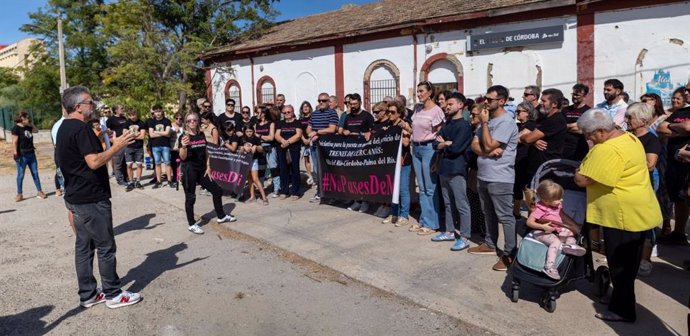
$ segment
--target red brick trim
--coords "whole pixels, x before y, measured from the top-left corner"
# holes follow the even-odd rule
[[[344,71],[343,48],[343,44],[337,44],[334,46],[335,58],[335,95],[340,103],[341,105],[344,100]]]
[[[229,98],[230,95],[229,90],[231,86],[236,86],[239,90],[239,100],[240,101],[236,102],[236,106],[239,106],[241,110],[242,106],[242,91],[240,83],[237,80],[231,79],[226,83],[224,90],[224,95],[225,99]]]
[[[433,55],[426,60],[422,66],[420,71],[419,82],[428,80],[429,71],[432,65],[436,62],[442,60],[447,60],[455,66],[457,75],[456,79],[457,83],[457,90],[462,93],[464,90],[464,70],[461,62],[453,55],[445,53],[440,53]]]

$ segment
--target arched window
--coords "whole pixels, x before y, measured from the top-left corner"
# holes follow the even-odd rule
[[[226,83],[225,90],[225,100],[230,98],[235,100],[235,112],[238,113],[240,112],[242,105],[241,88],[239,82],[235,80],[230,80]]]
[[[371,105],[381,101],[387,96],[395,97],[400,94],[400,71],[393,63],[387,60],[378,60],[371,63],[366,70],[364,76],[364,101],[363,107],[368,110],[371,110]]]
[[[455,56],[445,53],[439,53],[428,58],[422,66],[420,73],[419,81],[431,81],[434,85],[437,93],[443,90],[456,90],[460,92],[464,92],[464,77],[462,64],[460,62]]]
[[[276,88],[274,80],[268,76],[263,76],[258,80],[257,85],[257,90],[258,104],[274,104],[276,97]]]

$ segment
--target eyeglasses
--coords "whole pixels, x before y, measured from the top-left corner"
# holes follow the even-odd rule
[[[522,109],[516,109],[517,114],[518,113],[527,112],[529,111]]]
[[[190,119],[186,120],[186,123],[190,123],[195,122],[193,123],[198,123],[198,119]]]
[[[484,99],[488,102],[490,103],[494,101],[500,100],[500,98],[493,98],[485,96]]]
[[[322,100],[324,99],[320,99],[317,101],[321,103],[328,102],[329,102],[329,99]]]
[[[77,105],[89,105],[94,106],[95,104],[93,100],[89,100],[91,101],[83,101],[76,104],[75,103],[75,107]]]
[[[233,106],[233,107],[236,105],[232,104],[226,104],[226,106]]]
[[[181,120],[184,118],[180,117],[176,117],[175,120]]]
[[[532,93],[523,93],[523,97],[534,96],[534,94]]]
[[[201,107],[206,108],[211,108],[211,106],[209,105],[204,105]]]
[[[285,111],[287,112],[282,112],[282,114],[286,114],[293,113],[293,111]]]

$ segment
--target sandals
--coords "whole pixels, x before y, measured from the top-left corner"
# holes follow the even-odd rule
[[[421,225],[417,224],[413,224],[409,227],[408,231],[411,232],[418,232],[422,227]]]
[[[423,228],[418,229],[417,232],[418,235],[428,235],[433,234],[437,232],[436,230],[425,227],[421,227]]]
[[[612,312],[602,312],[604,313],[599,313],[595,314],[595,317],[601,320],[608,322],[621,322],[632,323],[635,321],[633,320],[624,318]]]
[[[269,201],[266,199],[267,200],[263,200],[263,204],[264,206],[268,206],[269,205]]]

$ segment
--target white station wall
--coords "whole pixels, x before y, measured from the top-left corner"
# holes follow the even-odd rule
[[[647,91],[659,94],[665,101],[666,106],[670,106],[670,96],[674,89],[690,81],[690,2],[659,6],[597,13],[595,17],[595,102],[603,101],[603,83],[606,79],[615,78],[621,80],[632,99],[636,100]]]
[[[538,74],[541,70],[541,83],[543,88],[553,87],[561,90],[568,96],[577,78],[577,46],[576,17],[566,17],[475,28],[468,32],[456,31],[425,35],[418,35],[419,46],[418,51],[419,68],[429,58],[439,53],[446,53],[454,56],[462,63],[464,78],[464,94],[473,98],[484,94],[490,84],[506,86],[517,101],[521,100],[522,91],[525,86],[537,84]],[[511,48],[510,52],[502,49],[489,49],[474,51],[471,57],[467,55],[466,44],[467,36],[539,27],[555,26],[564,25],[564,42],[549,43],[526,46],[522,48]],[[436,70],[433,64],[428,80],[447,80],[448,65]]]
[[[221,66],[216,65],[212,68],[211,72],[213,111],[217,115],[225,112],[225,95],[224,91],[226,85],[229,80],[235,80],[240,83],[241,97],[241,102],[235,102],[243,106],[252,106],[251,64],[249,59],[242,59],[230,62]]]
[[[365,72],[369,65],[378,60],[387,60],[393,63],[400,71],[400,88],[401,94],[408,95],[408,91],[413,88],[416,82],[413,77],[413,65],[414,61],[413,46],[413,41],[411,36],[403,36],[394,38],[343,45],[344,88],[345,94],[350,93],[358,93],[364,97],[363,86]],[[375,71],[372,75],[372,79],[385,79],[373,77],[378,76],[389,75]]]

